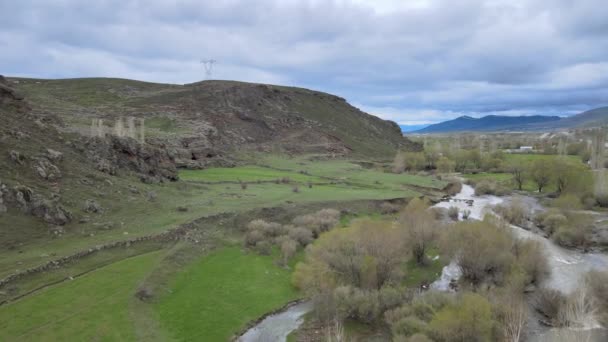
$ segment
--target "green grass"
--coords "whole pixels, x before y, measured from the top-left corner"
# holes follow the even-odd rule
[[[16,302],[0,307],[0,341],[127,341],[136,339],[129,315],[129,304],[137,287],[138,281],[148,273],[162,256],[164,252],[153,252],[120,261],[68,282],[48,288]]]
[[[272,181],[286,177],[293,181],[300,182],[328,182],[328,181],[318,177],[311,176],[296,172],[276,170],[257,166],[242,166],[244,167],[226,168],[213,168],[202,170],[184,170],[180,171],[180,179],[191,181],[216,182],[234,182],[241,181],[245,182],[268,181]]]
[[[396,188],[407,186],[424,187],[434,189],[441,189],[445,187],[447,183],[428,176],[420,176],[406,173],[402,174],[396,174],[384,172],[380,170],[368,169],[364,168],[360,165],[347,160],[310,160],[311,156],[305,156],[293,158],[287,158],[282,156],[273,155],[260,158],[260,163],[272,167],[279,169],[288,170],[295,172],[302,170],[307,172],[311,175],[331,178],[361,186],[380,188]]]
[[[67,233],[59,239],[49,239],[43,224],[26,243],[14,249],[0,251],[0,276],[4,275],[66,255],[85,249],[97,244],[160,232],[203,216],[224,212],[241,212],[255,208],[278,206],[287,203],[301,203],[362,200],[376,200],[419,196],[418,192],[405,188],[392,189],[349,186],[344,184],[316,185],[311,189],[300,184],[298,193],[293,192],[293,185],[268,183],[260,184],[250,184],[246,190],[242,190],[238,184],[219,184],[206,186],[170,183],[163,185],[138,185],[143,193],[147,191],[156,191],[159,199],[154,202],[147,202],[143,195],[108,194],[104,197],[96,198],[108,212],[100,215],[91,215],[91,222],[83,223],[75,223],[66,228]],[[97,222],[113,222],[116,226],[108,231],[95,227]],[[16,212],[15,216],[3,215],[0,219],[0,224],[6,223],[6,228],[14,224],[10,217],[20,216]],[[22,228],[15,227],[14,234],[24,234],[25,221]],[[176,211],[178,206],[188,207],[188,212]]]
[[[415,260],[409,260],[406,264],[406,269],[405,271],[406,277],[403,284],[410,287],[417,287],[423,284],[429,284],[431,283],[440,277],[443,267],[447,265],[447,261],[440,257],[435,260],[432,259],[439,255],[437,249],[432,249],[426,254],[429,260],[427,265],[421,266],[416,264]]]
[[[536,154],[526,154],[523,153],[519,154],[505,154],[505,162],[517,161],[525,164],[529,164],[537,160],[550,161],[559,158],[566,158],[568,161],[582,163],[580,157],[571,155],[563,156],[554,155]]]
[[[290,272],[275,265],[273,256],[261,256],[253,253],[247,254],[237,247],[229,247],[214,252],[188,267],[176,277],[171,286],[170,294],[166,295],[156,306],[163,326],[178,340],[186,340],[225,341],[245,327],[248,322],[257,318],[298,298],[298,294],[290,282]]]

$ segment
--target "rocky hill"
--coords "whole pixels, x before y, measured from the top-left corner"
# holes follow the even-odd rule
[[[403,137],[397,124],[367,114],[348,104],[343,98],[320,92],[299,88],[225,81],[207,81],[185,85],[158,84],[119,79],[76,79],[54,80],[21,79],[11,78],[11,84],[32,100],[33,111],[39,114],[58,113],[65,123],[64,130],[89,135],[98,127],[102,134],[116,131],[117,126],[122,126],[133,137],[145,136],[146,143],[165,148],[172,154],[180,167],[205,167],[209,165],[230,165],[242,155],[253,152],[284,152],[292,154],[309,153],[329,154],[334,156],[349,155],[377,158],[391,158],[398,149],[420,149],[420,146]]]
[[[108,196],[107,187],[119,198],[108,200],[118,204],[125,199],[124,193],[129,193],[140,181],[154,183],[177,180],[177,173],[174,158],[164,149],[149,145],[141,144],[136,140],[128,137],[109,136],[105,137],[89,137],[56,129],[63,126],[61,118],[52,112],[42,112],[31,109],[34,105],[21,93],[10,86],[6,79],[0,76],[0,228],[0,247],[11,247],[30,238],[31,234],[45,234],[47,229],[37,229],[36,224],[49,225],[60,235],[63,226],[75,220],[85,219],[81,213],[96,212],[103,210],[98,201],[92,199],[94,194],[100,193],[99,197]]]
[[[154,200],[155,193],[148,194],[144,183],[159,183],[178,180],[177,167],[203,168],[212,165],[231,165],[239,162],[239,158],[267,152],[310,153],[334,156],[346,155],[376,159],[390,157],[399,149],[421,149],[418,145],[403,137],[397,125],[365,113],[351,106],[339,97],[303,89],[244,83],[213,81],[182,86],[157,84],[114,79],[43,80],[0,78],[0,228],[0,246],[12,248],[35,237],[42,237],[50,231],[62,235],[64,225],[87,224],[92,218],[103,229],[117,225],[113,220],[103,221],[103,213],[137,205],[142,207],[151,205],[141,203]]]

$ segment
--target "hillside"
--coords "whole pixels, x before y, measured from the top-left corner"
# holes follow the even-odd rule
[[[136,126],[144,118],[146,142],[168,148],[182,167],[205,167],[209,165],[229,166],[242,154],[254,151],[265,152],[286,152],[291,154],[312,153],[390,158],[398,148],[415,149],[421,148],[403,137],[397,124],[365,113],[350,105],[343,98],[320,92],[299,88],[226,81],[206,81],[185,85],[156,84],[122,79],[91,78],[58,80],[10,79],[12,85],[31,99],[34,111],[43,114],[48,112],[59,113],[66,124],[64,130],[90,134],[93,120],[102,120],[102,131],[114,131],[118,118],[123,118],[122,126],[126,127],[129,120],[134,120]]]
[[[571,116],[562,118],[555,116],[521,116],[513,117],[492,115],[479,118],[474,118],[467,116],[462,116],[456,119],[434,124],[414,132],[415,133],[438,133],[461,132],[486,131],[543,131],[561,129],[596,127],[608,124],[608,107],[600,107]]]
[[[491,115],[480,118],[475,118],[468,116],[462,116],[455,119],[431,125],[422,129],[415,131],[415,133],[440,133],[455,132],[478,131],[505,131],[522,130],[525,126],[533,124],[549,124],[561,119],[556,116],[518,116],[516,117]]]

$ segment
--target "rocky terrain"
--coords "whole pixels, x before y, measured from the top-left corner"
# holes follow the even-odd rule
[[[102,137],[90,137],[63,132],[59,128],[63,125],[61,117],[49,112],[43,115],[32,109],[33,105],[24,96],[9,85],[5,78],[1,77],[0,82],[0,163],[0,222],[3,228],[0,232],[2,244],[11,244],[15,242],[12,230],[21,227],[11,219],[21,215],[32,216],[51,226],[54,231],[61,232],[61,226],[68,224],[75,218],[73,212],[96,212],[102,210],[97,202],[85,198],[92,195],[91,185],[100,182],[115,186],[109,176],[124,175],[134,176],[142,181],[150,183],[177,180],[177,171],[174,159],[165,149],[141,144],[132,138],[112,136]],[[25,228],[20,237],[27,240],[27,234]]]
[[[130,129],[145,137],[147,143],[167,149],[179,167],[202,168],[209,166],[231,166],[239,159],[239,155],[253,152],[316,153],[338,156],[350,155],[380,158],[391,158],[397,149],[420,149],[421,147],[403,137],[397,124],[365,113],[350,105],[343,98],[320,92],[298,88],[225,81],[207,81],[185,85],[168,85],[116,79],[39,80],[14,78],[9,80],[13,86],[22,91],[33,102],[33,111],[44,117],[50,112],[59,114],[66,123],[62,130],[90,134],[92,122],[102,134],[116,131],[116,127],[129,124]],[[132,122],[146,127],[140,132],[140,127],[134,128]]]
[[[134,195],[153,201],[156,195],[141,193],[137,188],[140,183],[159,183],[178,180],[177,168],[204,168],[210,166],[234,166],[241,159],[260,153],[277,152],[293,154],[314,153],[327,157],[356,156],[378,159],[389,158],[399,149],[417,150],[422,147],[403,137],[397,125],[365,113],[351,106],[343,99],[332,95],[304,89],[221,81],[208,81],[183,86],[156,84],[114,79],[36,80],[1,77],[0,82],[0,164],[0,218],[2,243],[10,247],[30,238],[29,232],[39,237],[42,231],[28,220],[9,225],[24,214],[49,227],[52,234],[63,234],[63,226],[73,222],[84,223],[107,210],[103,207],[131,205]],[[99,216],[92,224],[110,228],[116,226],[115,222],[103,222]]]

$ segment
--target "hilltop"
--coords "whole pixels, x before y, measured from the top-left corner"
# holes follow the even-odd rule
[[[290,154],[317,153],[338,156],[349,155],[378,158],[391,158],[398,149],[420,149],[420,146],[404,138],[397,124],[366,113],[350,105],[342,98],[322,92],[300,88],[227,81],[206,81],[184,85],[160,84],[121,79],[97,78],[50,80],[11,78],[11,84],[31,100],[34,111],[40,114],[58,113],[65,123],[64,130],[89,134],[93,120],[102,120],[103,131],[113,131],[118,119],[135,120],[137,124],[144,118],[146,142],[169,149],[180,167],[230,166],[240,155],[250,152],[285,152]]]

